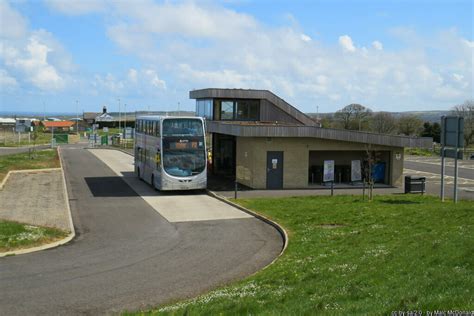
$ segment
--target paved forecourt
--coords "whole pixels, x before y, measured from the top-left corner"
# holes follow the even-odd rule
[[[98,149],[94,150],[90,150],[94,155],[106,164],[119,176],[156,211],[170,222],[177,222],[230,219],[236,219],[251,218],[252,216],[205,194],[190,194],[184,191],[180,194],[159,193],[146,183],[138,179],[134,173],[134,159],[132,156],[117,150],[105,150]]]
[[[70,231],[70,217],[64,190],[63,176],[61,170],[48,169],[50,170],[34,170],[26,172],[15,172],[11,173],[4,187],[0,192],[0,219],[15,221],[35,225],[59,228],[65,231]]]

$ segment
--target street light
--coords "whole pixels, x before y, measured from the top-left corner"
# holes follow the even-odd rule
[[[120,98],[118,98],[118,102],[119,116],[119,133],[121,133],[121,119],[120,104]]]
[[[78,115],[78,100],[76,100],[76,134],[79,134],[78,123],[79,122]]]

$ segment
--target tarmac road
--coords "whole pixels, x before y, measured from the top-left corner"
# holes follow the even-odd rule
[[[439,157],[425,157],[410,156],[405,157],[404,166],[404,171],[406,175],[422,176],[426,177],[426,190],[428,194],[436,195],[440,196],[441,184],[441,163]],[[460,160],[458,168],[458,197],[461,199],[474,200],[474,161],[470,160]],[[445,174],[445,198],[453,198],[454,184],[454,159],[446,159]]]
[[[441,175],[441,163],[439,162],[434,163],[430,162],[423,161],[421,158],[416,161],[410,160],[406,160],[404,163],[404,167],[408,169],[417,170],[430,173],[437,174]],[[460,165],[458,167],[458,177],[462,178],[474,180],[474,169],[466,168],[471,166],[468,164],[471,161],[460,161],[465,164],[464,166]],[[445,175],[454,176],[454,172],[453,161],[455,160],[449,159],[449,165],[445,165]],[[471,165],[474,166],[474,160]]]
[[[0,314],[7,315],[56,314],[97,314],[142,309],[175,299],[194,296],[217,286],[248,275],[260,269],[272,261],[282,249],[283,241],[276,229],[254,218],[171,223],[166,220],[138,195],[105,164],[88,151],[76,145],[62,147],[70,201],[77,237],[68,245],[45,251],[0,259]],[[95,188],[86,182],[86,178],[109,177],[110,182],[101,184],[98,195]]]

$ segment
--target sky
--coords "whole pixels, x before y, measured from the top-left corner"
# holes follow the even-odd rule
[[[72,112],[100,111],[104,105],[111,111],[151,110],[155,111],[194,110],[196,101],[189,99],[189,90],[205,88],[268,89],[304,112],[332,112],[352,103],[359,103],[375,111],[403,111],[448,110],[453,106],[474,98],[474,38],[474,1],[443,0],[353,1],[325,0],[287,1],[279,0],[163,1],[141,0],[62,0],[12,1],[0,0],[0,111]]]

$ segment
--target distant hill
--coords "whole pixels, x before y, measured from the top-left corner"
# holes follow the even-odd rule
[[[407,112],[394,112],[393,114],[399,117],[399,116],[408,115],[414,115],[418,117],[422,120],[426,122],[440,122],[442,116],[450,115],[453,113],[450,111],[409,111]]]
[[[442,116],[452,114],[451,111],[408,111],[404,112],[389,112],[392,114],[396,117],[400,117],[406,115],[414,115],[420,118],[422,121],[427,122],[440,122]],[[319,113],[320,118],[321,117],[325,117],[334,115],[334,112],[330,113]],[[311,117],[316,117],[316,113],[305,113]]]

